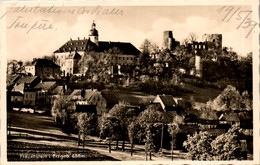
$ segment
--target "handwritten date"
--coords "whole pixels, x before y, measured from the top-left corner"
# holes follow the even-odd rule
[[[224,17],[222,19],[223,22],[227,22],[227,24],[230,20],[234,19],[234,15],[237,21],[240,21],[237,27],[236,28],[237,30],[241,28],[247,29],[248,27],[249,29],[249,30],[246,36],[247,39],[250,34],[251,34],[253,30],[258,24],[257,22],[253,21],[250,17],[251,13],[252,15],[252,10],[242,10],[241,7],[228,6],[224,6],[218,9],[217,10],[217,11],[220,15],[220,13],[224,13]]]

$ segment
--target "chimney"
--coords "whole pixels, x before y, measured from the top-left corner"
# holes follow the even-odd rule
[[[79,36],[78,39],[79,40],[80,40]]]
[[[72,38],[69,39],[72,41]]]

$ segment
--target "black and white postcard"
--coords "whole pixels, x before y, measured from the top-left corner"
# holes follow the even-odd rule
[[[197,1],[193,0],[179,1],[164,1],[159,2],[149,1],[2,1],[0,11],[1,41],[0,46],[1,58],[1,163],[6,164],[70,163],[153,164],[203,164],[259,164],[259,37],[259,5],[257,0],[223,1]]]

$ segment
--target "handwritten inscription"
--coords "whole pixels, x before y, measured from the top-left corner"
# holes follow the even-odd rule
[[[53,25],[48,21],[50,20],[46,20],[44,19],[35,21],[34,23],[30,25],[26,22],[24,21],[22,16],[17,16],[17,18],[8,26],[6,27],[9,29],[14,29],[18,28],[23,29],[28,29],[26,33],[28,34],[31,30],[48,30],[53,29]]]
[[[43,7],[39,5],[35,6],[16,6],[16,4],[12,4],[12,7],[7,10],[4,14],[0,16],[0,20],[8,14],[17,14],[17,17],[15,17],[11,24],[7,25],[7,29],[25,29],[27,34],[34,30],[57,30],[53,25],[48,19],[44,19],[38,20],[32,23],[28,23],[23,16],[19,15],[26,14],[30,14],[35,15],[39,14],[58,15],[65,14],[80,15],[84,14],[93,15],[115,15],[122,16],[123,14],[123,10],[119,8],[113,7],[103,7],[99,6],[89,7],[68,7],[60,6],[62,7],[50,6],[46,7],[46,6]]]
[[[224,13],[224,17],[222,19],[223,22],[227,22],[227,24],[230,20],[235,19],[239,22],[236,28],[237,30],[241,28],[248,29],[249,29],[247,34],[246,37],[247,39],[250,34],[251,34],[253,30],[258,24],[257,22],[253,21],[250,17],[251,14],[252,16],[252,10],[242,10],[241,7],[228,6],[224,6],[218,9],[217,10],[217,11],[220,15],[220,13]]]
[[[20,14],[18,13],[25,14],[68,14],[76,14],[80,15],[84,14],[93,15],[113,15],[122,16],[124,12],[122,9],[113,7],[103,7],[99,6],[88,8],[90,7],[80,7],[76,8],[70,7],[69,8],[62,6],[64,7],[57,7],[53,5],[54,6],[44,7],[39,6],[41,5],[33,6],[27,6],[25,5],[21,7],[12,7],[3,14],[0,18],[1,19],[9,13],[13,13]]]

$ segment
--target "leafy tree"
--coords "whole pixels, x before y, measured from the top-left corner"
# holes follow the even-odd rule
[[[107,82],[109,79],[109,71],[112,64],[111,57],[109,54],[109,52],[102,53],[91,51],[90,52],[86,52],[83,57],[79,60],[78,64],[79,68],[78,69],[80,73],[85,75],[89,77],[95,82]]]
[[[176,138],[176,136],[180,129],[179,126],[181,124],[185,121],[184,120],[181,116],[176,115],[172,123],[168,125],[168,131],[171,136],[172,139],[171,144],[171,149],[172,161],[173,159],[173,149],[175,144]]]
[[[233,125],[228,131],[227,133],[218,136],[213,140],[210,134],[206,131],[198,133],[196,133],[192,136],[188,135],[188,139],[183,143],[183,145],[188,151],[187,157],[192,159],[193,160],[225,160],[240,159],[241,157],[241,147],[239,139],[240,129],[237,125]]]
[[[57,57],[56,59],[55,54],[50,54],[52,55],[45,55],[41,58],[46,59],[53,61],[55,64],[57,61]]]
[[[94,114],[90,113],[79,113],[77,116],[77,122],[78,120],[77,125],[78,131],[79,143],[80,141],[80,135],[83,134],[83,149],[85,145],[85,139],[88,134],[94,129],[93,126]]]
[[[212,139],[209,133],[205,132],[198,132],[200,133],[196,133],[192,136],[188,135],[188,139],[183,143],[183,145],[188,152],[187,157],[188,158],[194,160],[210,160],[212,159],[211,150],[212,149],[211,146]]]
[[[158,52],[159,50],[158,46],[154,43],[151,41],[147,39],[145,39],[143,43],[142,43],[140,47],[141,53],[139,58],[140,62],[140,64],[147,64],[147,59],[149,62],[150,56],[153,52],[154,53]]]
[[[128,130],[128,137],[130,142],[131,148],[131,157],[133,154],[134,140],[137,139],[138,131],[140,130],[139,127],[138,123],[136,121],[136,117],[134,117],[134,118],[128,126],[127,128]]]
[[[206,106],[210,109],[221,111],[238,110],[252,110],[252,101],[249,97],[248,92],[243,92],[241,97],[240,93],[234,86],[228,85],[221,93],[220,95],[216,97],[213,101],[209,101]]]
[[[55,122],[61,123],[63,127],[64,124],[65,125],[66,118],[67,116],[68,108],[70,104],[69,103],[69,98],[65,95],[59,95],[59,96],[55,98],[54,103],[51,110],[51,114],[54,118]]]
[[[138,133],[140,134],[139,137],[144,137],[145,139],[147,151],[151,153],[150,154],[150,160],[151,158],[151,154],[153,151],[157,152],[159,148],[160,134],[160,130],[162,123],[163,114],[160,110],[160,106],[158,105],[151,105],[147,107],[147,109],[140,113],[138,117],[138,124],[140,125],[141,131]]]
[[[118,142],[119,140],[123,140],[122,148],[124,151],[124,143],[128,136],[128,127],[132,121],[132,118],[138,115],[137,111],[134,109],[129,109],[126,104],[127,103],[120,102],[120,103],[115,105],[107,114],[103,114],[99,123],[100,129],[100,135],[102,136],[109,137],[117,141],[117,149],[118,147]]]
[[[233,125],[232,128],[229,129],[228,132],[219,136],[214,140],[211,143],[212,151],[214,160],[225,160],[240,159],[241,155],[240,152],[241,148],[240,146],[240,142],[238,138],[239,129],[240,129],[237,125]]]
[[[9,61],[7,64],[7,74],[11,74],[20,73],[25,70],[24,69],[23,63],[22,61],[12,60],[13,61]]]

